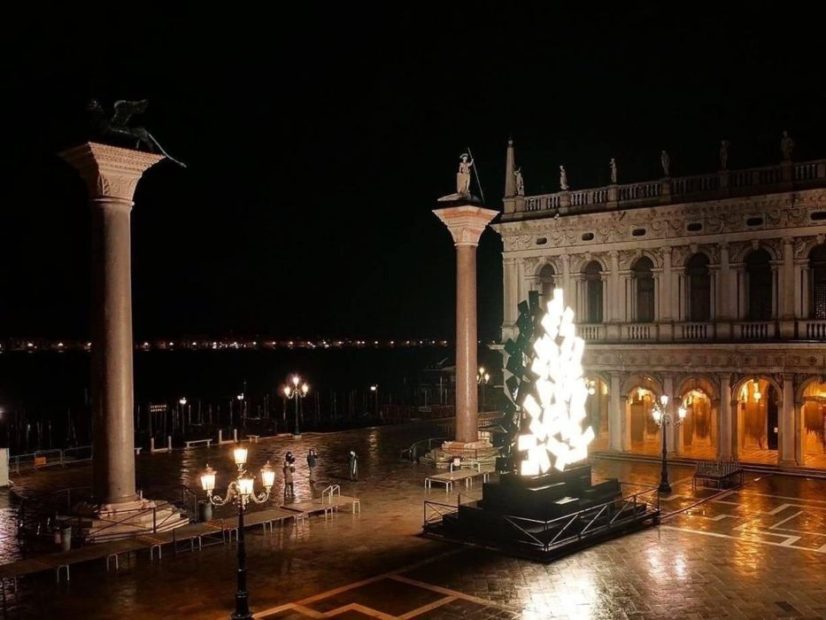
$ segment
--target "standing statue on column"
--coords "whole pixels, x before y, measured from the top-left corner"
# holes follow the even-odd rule
[[[665,177],[670,177],[670,170],[671,160],[669,155],[666,150],[661,150],[661,163],[663,171]]]
[[[612,157],[609,162],[610,170],[610,180],[611,184],[617,184],[618,180],[618,173],[617,166],[615,158]]]
[[[784,130],[782,134],[781,142],[780,147],[783,159],[783,161],[788,162],[792,161],[792,154],[794,147],[794,141],[789,135],[788,131]]]
[[[521,171],[521,167],[517,167],[514,172],[515,182],[515,188],[517,196],[524,196],[525,194],[524,182],[523,177]]]
[[[567,174],[564,165],[559,165],[560,177],[560,189],[563,191],[568,191],[569,189]]]
[[[722,140],[720,146],[720,150],[719,154],[720,160],[720,170],[727,170],[728,150],[730,143],[728,140]]]
[[[467,153],[463,153],[460,158],[459,168],[456,177],[457,189],[457,193],[463,196],[470,196],[471,169],[474,163]]]

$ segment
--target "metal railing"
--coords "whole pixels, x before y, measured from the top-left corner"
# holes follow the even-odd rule
[[[615,499],[549,520],[542,520],[512,515],[502,515],[502,519],[516,534],[517,542],[546,552],[570,543],[619,527],[649,519],[656,520],[660,514],[659,495],[656,488],[650,488],[619,499]],[[457,513],[460,505],[455,506],[437,502],[425,501],[423,525],[424,530],[431,530],[441,522],[445,516]]]
[[[88,445],[61,449],[39,450],[30,453],[26,453],[9,456],[9,470],[19,474],[22,468],[30,467],[35,469],[54,466],[61,466],[67,463],[82,462],[91,460],[92,456],[92,446]]]
[[[327,503],[332,505],[334,503],[333,498],[337,496],[340,498],[341,492],[340,485],[335,484],[329,486],[322,491],[322,504]]]

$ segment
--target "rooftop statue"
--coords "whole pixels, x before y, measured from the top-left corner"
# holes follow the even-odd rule
[[[517,167],[514,172],[516,193],[517,196],[524,196],[525,194],[524,181],[523,176],[521,171],[521,167]]]
[[[185,168],[185,164],[169,155],[145,127],[131,127],[129,124],[133,116],[145,112],[148,105],[148,100],[133,101],[119,100],[114,103],[112,116],[108,118],[104,108],[97,99],[91,99],[86,107],[91,119],[92,138],[104,141],[109,141],[113,140],[121,142],[134,140],[136,150],[141,150],[141,146],[150,153],[159,153],[171,161]]]

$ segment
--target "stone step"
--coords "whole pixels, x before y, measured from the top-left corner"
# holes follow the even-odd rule
[[[165,507],[155,511],[154,518],[152,512],[148,511],[130,519],[126,519],[122,522],[92,519],[83,531],[83,537],[86,542],[105,542],[149,534],[167,532],[189,524],[189,518],[174,507]]]

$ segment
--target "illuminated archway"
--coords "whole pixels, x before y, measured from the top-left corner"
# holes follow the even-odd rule
[[[589,447],[590,451],[606,450],[610,447],[609,434],[609,391],[607,383],[598,376],[586,377],[589,395],[586,405],[586,410],[588,422],[595,433],[595,438]]]
[[[657,455],[661,453],[661,441],[659,428],[652,416],[653,405],[658,397],[654,392],[645,387],[637,386],[630,390],[626,398],[626,444],[628,451],[640,454]]]
[[[803,391],[802,416],[802,444],[804,465],[826,469],[826,382],[818,381],[809,382]]]
[[[686,410],[686,416],[684,422],[679,428],[678,453],[691,458],[714,460],[717,456],[718,434],[717,415],[710,396],[703,388],[695,387],[682,395],[682,405]]]
[[[755,377],[741,383],[737,391],[738,455],[741,461],[763,463],[776,463],[778,455],[779,423],[779,415],[781,392],[773,382],[761,377]]]

